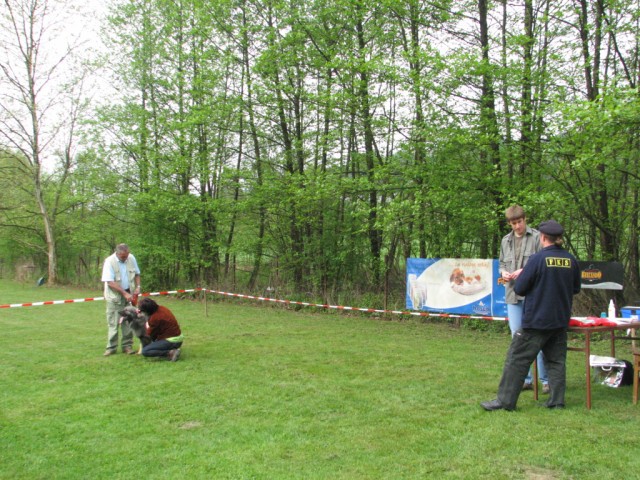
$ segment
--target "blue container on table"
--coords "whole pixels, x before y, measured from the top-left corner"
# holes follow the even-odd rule
[[[625,306],[620,308],[622,318],[633,318],[637,320],[640,314],[640,306]]]

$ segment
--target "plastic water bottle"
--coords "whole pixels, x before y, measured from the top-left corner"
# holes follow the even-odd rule
[[[612,298],[609,303],[608,312],[608,316],[609,320],[615,320],[616,316],[616,311],[614,301]]]

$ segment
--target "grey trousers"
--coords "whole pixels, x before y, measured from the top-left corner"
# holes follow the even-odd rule
[[[127,304],[126,299],[122,298],[117,302],[106,301],[106,316],[108,328],[108,336],[106,349],[109,350],[116,351],[118,344],[118,340],[119,326],[121,330],[121,347],[123,351],[126,348],[131,348],[133,344],[133,332],[128,323],[119,324],[119,320],[120,316],[118,312],[124,308]]]
[[[566,387],[566,369],[567,335],[566,328],[550,330],[522,329],[517,331],[514,335],[508,351],[498,391],[498,399],[506,410],[512,410],[516,408],[517,401],[521,391],[530,366],[536,357],[539,351],[543,352],[549,380],[550,396],[545,405],[549,407],[564,406],[564,399]]]

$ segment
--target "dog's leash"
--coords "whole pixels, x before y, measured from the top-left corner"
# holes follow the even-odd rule
[[[132,296],[131,300],[129,302],[132,306],[137,307],[138,299],[139,295],[138,293],[134,293]]]

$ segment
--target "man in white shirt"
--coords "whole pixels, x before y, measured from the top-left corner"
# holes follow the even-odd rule
[[[103,356],[109,356],[116,353],[118,344],[119,313],[128,303],[132,303],[140,292],[140,271],[135,257],[130,253],[129,248],[126,244],[119,244],[113,254],[105,259],[103,266],[102,277],[101,281],[104,282],[104,294],[106,306],[106,313],[108,328],[108,335],[107,346]],[[121,326],[121,349],[124,354],[133,354],[133,333],[126,321]]]

